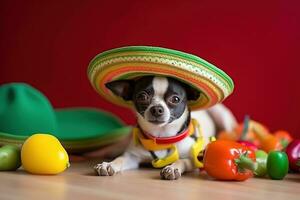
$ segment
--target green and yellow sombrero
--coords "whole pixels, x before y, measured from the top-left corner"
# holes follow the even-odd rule
[[[116,96],[109,90],[105,86],[106,83],[116,80],[129,79],[135,79],[142,76],[151,75],[161,75],[175,78],[187,84],[200,91],[201,95],[196,101],[190,102],[190,108],[194,110],[210,107],[222,101],[232,93],[234,86],[232,79],[227,74],[210,63],[194,55],[175,50],[158,47],[146,46],[128,46],[109,50],[99,54],[90,62],[88,69],[88,76],[92,85],[100,95],[109,101],[115,104],[127,107],[131,107],[132,102],[124,100]]]

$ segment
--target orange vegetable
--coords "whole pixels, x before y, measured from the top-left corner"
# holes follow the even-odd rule
[[[239,123],[232,132],[223,131],[219,132],[217,138],[220,140],[226,140],[237,141],[241,139],[244,128],[244,123]],[[258,139],[256,135],[253,131],[253,125],[254,121],[252,120],[250,120],[249,125],[249,127],[246,133],[245,134],[245,138],[242,139],[252,142],[254,145],[258,146],[260,145],[260,141]]]
[[[243,139],[247,141],[249,141],[255,145],[258,146],[260,145],[260,142],[253,131],[253,125],[254,121],[252,120],[250,120],[249,123],[249,127],[246,133],[245,132],[245,137]],[[244,124],[242,123],[240,124],[235,128],[235,132],[237,132],[241,137],[242,135],[242,133],[244,128]]]
[[[263,125],[253,120],[249,120],[248,128],[244,134],[242,134],[244,130],[244,123],[239,124],[234,130],[233,132],[229,132],[223,131],[219,133],[218,138],[220,140],[226,140],[237,141],[241,139],[245,141],[249,141],[263,150],[267,152],[269,152],[273,150],[282,150],[292,139],[292,138],[288,132],[284,131],[278,131],[274,134],[276,135],[271,134],[267,128]]]
[[[289,133],[289,132],[283,130],[279,130],[275,132],[274,135],[275,137],[279,139],[284,149],[293,139],[292,137]]]
[[[230,140],[235,141],[239,139],[240,137],[240,135],[235,132],[232,132],[222,131],[218,133],[218,140]]]
[[[270,151],[277,150],[282,150],[283,148],[283,147],[279,139],[270,133],[269,132],[265,127],[260,124],[256,122],[252,122],[252,125],[253,131],[260,142],[259,148],[267,152],[268,154]]]
[[[260,147],[260,149],[261,149],[267,152],[268,154],[271,151],[278,150],[282,150],[283,148],[283,147],[279,139],[274,136],[270,134],[269,134],[265,136],[262,136],[260,139],[261,142]]]
[[[254,151],[243,145],[233,141],[223,140],[218,140],[208,144],[204,156],[204,170],[211,176],[217,179],[222,180],[232,180],[243,181],[253,176],[253,172],[255,168],[255,159],[256,159]]]

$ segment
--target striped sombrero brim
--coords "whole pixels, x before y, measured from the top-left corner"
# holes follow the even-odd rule
[[[211,107],[217,103],[222,101],[232,93],[234,86],[232,79],[224,72],[208,62],[196,56],[182,52],[174,50],[159,47],[139,46],[129,46],[127,47],[117,48],[98,54],[90,63],[88,69],[88,76],[92,85],[100,95],[109,101],[115,104],[128,107],[132,107],[132,102],[124,100],[116,96],[109,90],[105,86],[106,83],[116,80],[129,79],[134,79],[142,76],[151,75],[161,75],[175,78],[193,87],[201,92],[201,94],[198,100],[190,102],[190,108],[194,110]]]

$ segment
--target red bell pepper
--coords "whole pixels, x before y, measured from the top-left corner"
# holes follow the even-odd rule
[[[253,176],[253,172],[256,167],[255,159],[256,159],[254,151],[247,147],[243,145],[236,142],[224,140],[218,140],[208,144],[204,156],[204,170],[211,176],[217,179],[222,180],[232,180],[243,181]]]
[[[292,171],[299,172],[300,170],[300,166],[297,165],[297,163],[300,158],[300,140],[298,139],[294,139],[293,141],[289,143],[289,144],[286,148],[286,150],[285,150],[288,156],[289,164],[289,166]]]

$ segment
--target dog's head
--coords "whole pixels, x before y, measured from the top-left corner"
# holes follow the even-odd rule
[[[116,95],[121,97],[127,101],[133,101],[138,117],[149,123],[161,126],[171,123],[175,120],[180,118],[187,109],[187,102],[190,101],[197,100],[200,94],[198,91],[183,83],[172,78],[161,77],[153,76],[146,76],[136,80],[120,80],[107,83],[106,86],[108,88]]]

